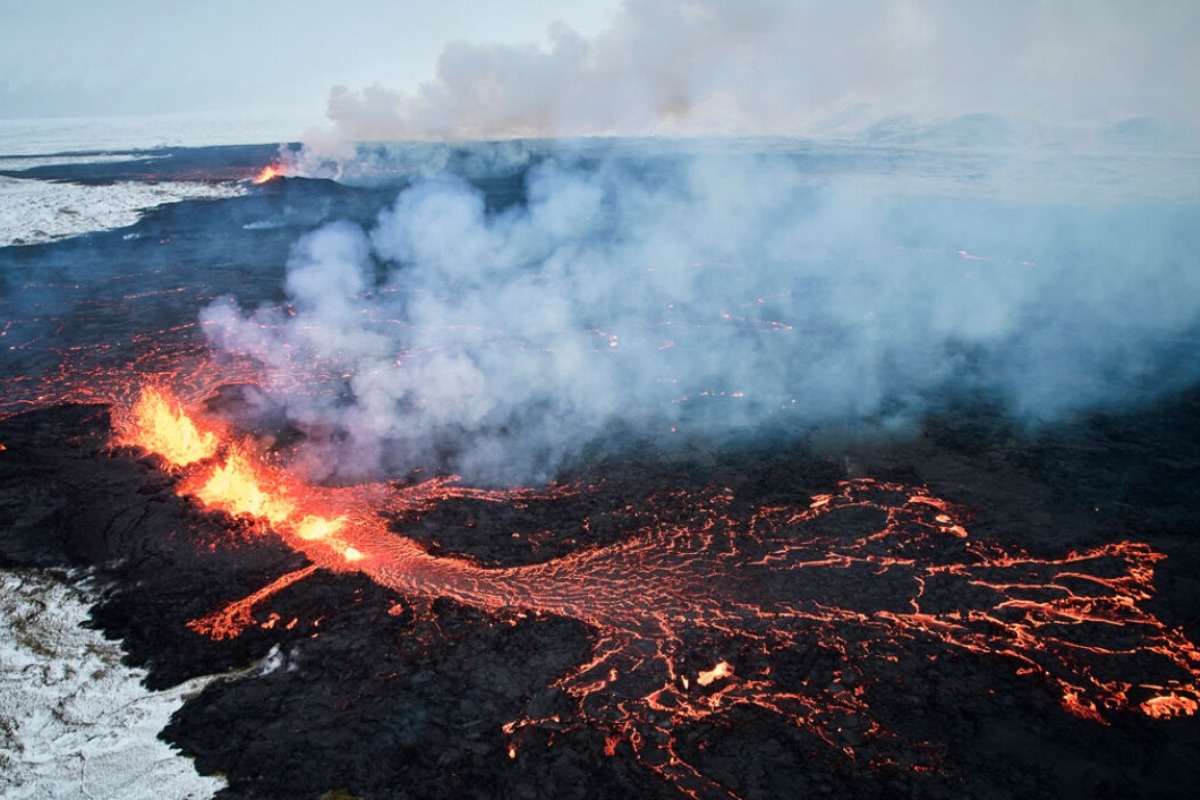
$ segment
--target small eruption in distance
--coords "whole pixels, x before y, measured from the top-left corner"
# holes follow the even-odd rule
[[[264,167],[252,180],[252,184],[259,185],[267,183],[276,178],[284,176],[284,171],[281,165],[275,164],[271,164]]]

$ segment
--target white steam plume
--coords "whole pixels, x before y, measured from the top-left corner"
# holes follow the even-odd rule
[[[626,0],[607,30],[589,39],[560,23],[550,27],[546,44],[511,45],[453,42],[442,51],[435,77],[415,88],[335,86],[328,100],[328,117],[345,140],[451,139],[656,134],[720,135],[805,134],[818,119],[867,103],[882,113],[901,112],[932,120],[984,111],[1048,123],[1084,120],[1108,124],[1130,116],[1154,116],[1194,126],[1200,113],[1195,76],[1200,73],[1200,5],[1190,0],[1165,0],[1148,4],[1111,0],[851,0],[832,4],[821,0]]]
[[[1077,410],[1148,399],[1200,377],[1200,363],[1185,356],[1196,340],[1200,301],[1195,201],[1065,202],[889,192],[865,181],[819,179],[832,156],[707,156],[680,159],[545,160],[528,171],[523,203],[489,212],[480,191],[457,178],[435,178],[412,185],[366,230],[348,223],[327,224],[298,242],[288,266],[288,307],[243,312],[230,300],[215,302],[203,314],[209,336],[221,347],[254,354],[284,379],[266,388],[307,436],[301,458],[316,477],[347,477],[421,467],[452,470],[480,482],[513,483],[548,479],[591,444],[618,431],[662,441],[796,433],[824,422],[890,428],[908,424],[945,399],[975,393],[1002,401],[1022,420],[1054,419]]]

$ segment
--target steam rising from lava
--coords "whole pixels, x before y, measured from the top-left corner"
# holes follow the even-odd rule
[[[972,196],[960,181],[952,198],[850,176],[828,184],[821,170],[838,169],[837,155],[752,156],[742,153],[675,158],[546,159],[527,171],[523,203],[490,209],[482,192],[460,179],[440,177],[413,184],[366,229],[346,221],[326,225],[298,241],[289,260],[285,305],[244,310],[227,298],[202,312],[209,338],[223,349],[253,355],[267,366],[265,405],[282,411],[305,434],[298,459],[312,477],[352,477],[426,467],[452,471],[476,482],[521,483],[551,479],[565,462],[616,433],[657,441],[792,435],[829,423],[865,431],[901,431],[930,409],[969,395],[1003,403],[1020,419],[1033,424],[1084,409],[1148,400],[1200,377],[1196,360],[1185,357],[1200,319],[1200,271],[1189,268],[1200,245],[1190,202],[1156,200],[1111,204],[1102,201]],[[968,171],[974,164],[941,161],[918,167]]]
[[[890,431],[965,393],[1004,403],[1026,422],[1054,419],[1077,410],[1144,400],[1200,375],[1190,358],[1200,312],[1194,182],[1180,176],[1187,202],[1163,201],[1146,151],[1093,160],[1062,156],[1080,144],[1184,148],[1194,113],[1189,75],[1196,10],[1171,3],[1152,16],[1119,4],[1060,5],[870,4],[647,2],[628,0],[604,33],[588,40],[561,24],[550,29],[548,49],[454,42],[442,53],[436,78],[414,92],[336,87],[328,104],[335,131],[311,135],[304,152],[283,154],[291,174],[354,176],[371,158],[387,173],[438,175],[437,154],[425,165],[347,144],[348,140],[456,139],[609,134],[826,134],[889,149],[830,149],[759,158],[727,145],[726,155],[646,157],[654,142],[621,143],[599,158],[547,144],[548,157],[522,142],[470,147],[467,162],[493,181],[505,157],[528,169],[523,202],[500,211],[471,184],[440,177],[410,187],[366,230],[342,221],[315,231],[296,246],[289,267],[286,306],[245,311],[224,300],[203,312],[211,341],[271,366],[268,400],[306,434],[299,460],[312,477],[353,477],[425,467],[454,471],[473,481],[516,483],[546,480],[587,447],[618,432],[649,439],[791,435],[824,424]],[[965,144],[992,150],[945,152]],[[477,176],[458,163],[445,171]]]

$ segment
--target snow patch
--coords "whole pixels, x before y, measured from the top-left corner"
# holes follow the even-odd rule
[[[158,800],[162,798],[209,798],[225,786],[225,780],[197,775],[192,763],[156,737],[186,697],[199,691],[210,678],[196,679],[166,691],[150,692],[140,684],[144,671],[123,666],[121,646],[105,639],[100,632],[82,627],[93,599],[84,591],[44,573],[24,570],[0,570],[0,796],[12,800],[28,798],[122,798],[126,800]]]
[[[176,181],[155,183],[123,182],[101,185],[87,185],[6,177],[0,176],[0,246],[42,243],[86,233],[121,228],[136,224],[145,211],[170,203],[198,199],[222,199],[246,194],[246,187],[237,183],[181,182]]]

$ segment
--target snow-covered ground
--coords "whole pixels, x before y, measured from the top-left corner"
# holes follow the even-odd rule
[[[210,798],[224,786],[224,780],[197,775],[190,760],[181,756],[156,737],[187,694],[199,691],[206,679],[199,679],[164,692],[150,692],[139,683],[144,672],[123,665],[121,647],[96,631],[81,627],[88,615],[90,597],[82,590],[40,571],[0,569],[0,796],[7,800],[111,798],[126,800],[176,800]]]
[[[184,200],[225,198],[245,193],[245,185],[233,182],[189,182],[173,181],[153,183],[121,182],[108,185],[88,185],[4,177],[0,175],[0,246],[41,243],[84,233],[126,227],[136,223],[144,211],[165,204]]]
[[[307,130],[322,123],[318,117],[301,113],[268,111],[260,113],[207,113],[99,118],[0,119],[0,169],[11,172],[42,166],[146,159],[146,154],[135,151],[165,147],[293,142]],[[124,227],[136,223],[143,211],[168,203],[199,198],[224,198],[245,192],[245,187],[235,183],[188,182],[122,183],[104,186],[92,186],[0,176],[0,246],[40,243],[85,233]]]

